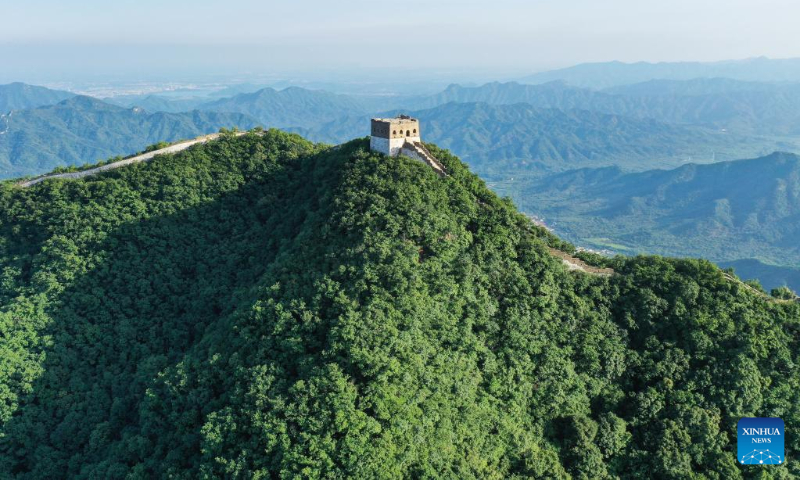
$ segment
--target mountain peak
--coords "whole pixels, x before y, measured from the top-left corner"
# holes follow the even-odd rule
[[[56,104],[14,111],[11,122],[4,118],[0,123],[0,162],[4,169],[0,173],[4,178],[43,173],[49,169],[71,165],[83,165],[119,155],[134,154],[153,144],[163,141],[171,142],[216,132],[222,127],[248,129],[256,126],[260,123],[251,117],[236,113],[203,112],[165,113],[161,112],[152,114],[143,109],[119,107],[89,96],[74,96]],[[18,138],[37,138],[36,142],[14,142]]]
[[[54,90],[39,86],[31,85],[20,82],[15,82],[4,85],[0,85],[0,112],[6,112],[12,110],[19,110],[55,104],[74,95],[69,92]]]
[[[92,108],[113,109],[124,110],[123,108],[110,104],[92,96],[82,95],[76,95],[60,102],[58,105],[73,107]]]
[[[789,404],[795,379],[771,353],[775,349],[791,360],[798,307],[789,301],[772,300],[705,261],[649,257],[593,259],[617,273],[599,276],[588,263],[572,271],[574,247],[533,224],[446,151],[426,145],[449,170],[445,180],[416,160],[372,153],[365,138],[328,149],[274,129],[261,134],[223,135],[217,141],[85,179],[44,182],[28,189],[8,188],[0,198],[0,265],[8,265],[0,290],[6,328],[0,380],[6,401],[0,402],[0,466],[26,477],[225,477],[236,471],[255,477],[383,478],[416,476],[503,478],[669,477],[685,445],[650,441],[671,429],[687,439],[698,418],[736,419],[742,408],[763,417],[772,405]],[[718,478],[731,471],[728,422],[706,422],[717,434],[692,442],[692,450],[705,461],[692,466],[695,474]],[[730,404],[741,392],[741,371],[756,385],[771,385],[760,397]],[[739,334],[743,317],[754,331],[773,332],[766,353],[761,336]],[[689,416],[655,406],[684,405],[687,398],[697,399]]]

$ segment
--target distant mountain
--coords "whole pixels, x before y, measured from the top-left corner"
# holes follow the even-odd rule
[[[42,173],[58,166],[85,164],[115,156],[131,154],[160,141],[174,141],[217,131],[222,127],[252,128],[258,124],[257,120],[241,114],[206,112],[197,111],[185,113],[148,113],[141,109],[127,109],[109,104],[90,97],[78,96],[54,105],[35,109],[15,111],[11,117],[0,117],[0,129],[6,128],[0,135],[0,178]]]
[[[569,86],[564,81],[555,81],[544,84],[536,85],[528,85],[512,82],[503,83],[493,82],[474,87],[466,87],[455,84],[449,86],[443,91],[437,94],[420,99],[411,105],[415,108],[430,108],[452,102],[463,103],[478,102],[496,105],[506,105],[518,103],[527,103],[540,108],[555,108],[564,110],[577,108],[586,109],[594,105],[601,107],[605,110],[611,109],[608,105],[612,105],[615,97],[605,94],[586,89]]]
[[[213,111],[231,111],[256,115],[281,127],[291,126],[298,127],[315,125],[348,114],[364,114],[413,105],[419,105],[428,96],[372,95],[345,95],[296,87],[290,87],[280,90],[248,84],[232,86],[205,96],[189,97],[178,97],[163,95],[128,95],[106,98],[102,101],[125,107],[141,107],[148,111],[181,112],[199,109]]]
[[[585,110],[628,117],[655,119],[662,122],[701,126],[748,135],[761,135],[788,142],[774,146],[786,150],[794,150],[794,137],[800,136],[800,84],[772,84],[715,78],[684,81],[659,80],[601,91],[575,87],[560,81],[537,85],[495,82],[475,87],[452,85],[435,95],[411,97],[405,96],[351,96],[295,87],[279,90],[270,88],[211,101],[195,98],[173,98],[159,95],[115,97],[107,101],[127,107],[141,107],[148,111],[180,112],[197,108],[207,111],[237,112],[253,116],[266,125],[312,132],[324,124],[328,130],[345,117],[359,117],[359,126],[364,127],[363,118],[393,109],[420,110],[433,108],[450,103],[487,103],[493,105],[508,105],[524,103],[540,108],[567,110]],[[334,138],[338,141],[351,137],[346,135]]]
[[[0,85],[0,113],[5,114],[12,110],[26,109],[55,104],[61,101],[76,95],[65,91],[53,90],[43,87],[16,82],[4,85]],[[0,131],[3,127],[2,122],[0,124]]]
[[[658,79],[634,84],[611,87],[601,91],[605,93],[621,95],[638,96],[658,96],[662,95],[685,96],[711,95],[725,93],[760,91],[773,91],[792,86],[792,83],[775,83],[743,81],[726,78],[697,78],[689,80],[670,80]]]
[[[660,122],[696,125],[748,135],[760,135],[788,140],[786,144],[775,144],[779,149],[794,150],[793,138],[800,136],[800,84],[772,84],[715,78],[684,81],[660,80],[600,91],[570,86],[562,80],[536,85],[494,82],[475,87],[452,85],[435,95],[414,97],[392,96],[351,96],[295,87],[279,90],[270,88],[211,101],[194,98],[172,98],[158,95],[117,97],[108,101],[127,107],[139,106],[148,111],[180,112],[195,109],[243,113],[255,117],[267,126],[312,130],[324,124],[335,122],[347,116],[365,117],[392,109],[419,110],[437,107],[451,102],[464,103],[487,103],[493,105],[529,104],[535,107],[568,110],[578,109],[628,117],[656,119]]]
[[[800,83],[774,85],[761,83],[715,79],[687,81],[653,81],[630,86],[611,89],[620,105],[626,105],[625,110],[632,112],[640,108],[639,114],[668,121],[709,125],[750,134],[800,136]]]
[[[580,109],[630,117],[651,118],[664,122],[698,125],[735,131],[745,134],[800,136],[800,84],[780,85],[758,84],[715,79],[707,81],[667,82],[661,81],[610,90],[614,94],[570,86],[561,80],[539,85],[525,85],[517,83],[491,83],[476,87],[464,87],[452,85],[439,94],[420,100],[412,105],[417,108],[426,108],[450,102],[484,102],[496,105],[527,103],[539,108]]]
[[[227,86],[219,90],[210,93],[208,96],[218,98],[229,97],[234,96],[239,94],[252,93],[265,88],[269,85],[248,83],[242,83]]]
[[[253,93],[246,93],[202,104],[198,108],[202,110],[241,113],[254,117],[268,127],[312,127],[345,116],[357,114],[365,114],[366,108],[363,103],[351,97],[317,90],[309,90],[297,87],[291,87],[281,90],[265,88]]]
[[[602,89],[614,86],[638,83],[656,79],[681,80],[721,77],[747,81],[774,82],[800,82],[800,58],[784,59],[772,59],[760,57],[750,59],[707,63],[693,62],[674,62],[652,63],[645,62],[629,63],[618,62],[588,63],[566,68],[538,73],[519,80],[524,83],[540,84],[558,80],[563,80],[574,86]]]
[[[763,263],[800,269],[800,157],[794,154],[776,153],[766,157],[705,165],[687,165],[671,170],[656,170],[639,173],[624,173],[619,168],[585,169],[563,173],[520,187],[515,199],[524,210],[541,217],[560,234],[581,245],[627,253],[645,252],[676,256],[706,257],[718,262],[731,262],[743,259],[760,259]]]
[[[101,99],[105,102],[128,108],[138,107],[150,112],[168,112],[173,113],[184,112],[194,110],[202,104],[207,103],[208,99],[203,97],[183,98],[174,98],[158,95],[127,95]]]
[[[512,105],[490,105],[483,103],[449,103],[431,109],[407,112],[421,120],[424,138],[452,150],[484,174],[505,174],[521,170],[532,172],[553,172],[589,166],[620,165],[629,170],[642,170],[666,166],[676,166],[689,161],[707,161],[738,158],[751,154],[757,155],[774,150],[775,144],[764,140],[728,134],[703,128],[668,124],[651,119],[641,119],[581,110],[543,109],[520,103]],[[314,129],[295,129],[311,139],[337,144],[349,138],[367,135],[369,126],[362,115],[333,121]],[[390,111],[381,115],[392,116],[400,111]]]

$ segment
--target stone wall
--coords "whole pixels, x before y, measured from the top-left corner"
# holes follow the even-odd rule
[[[203,136],[171,145],[162,149],[149,152],[115,162],[82,171],[56,174],[48,174],[33,179],[20,182],[17,185],[24,188],[34,185],[48,179],[76,179],[94,175],[98,173],[122,167],[128,165],[148,161],[159,155],[176,153],[197,144],[207,143],[218,138],[221,134],[217,133]],[[236,132],[234,136],[241,136],[249,132]]]
[[[372,136],[370,140],[370,150],[379,152],[391,156],[398,156],[402,148],[406,141],[406,137],[398,138],[384,138],[377,136]],[[415,141],[419,141],[418,137]]]
[[[405,143],[401,149],[400,154],[419,161],[429,166],[441,176],[446,176],[446,172],[444,167],[436,158],[432,156],[422,144],[419,142],[417,143]]]

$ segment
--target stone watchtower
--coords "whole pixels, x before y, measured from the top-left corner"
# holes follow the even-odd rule
[[[371,139],[370,146],[371,150],[380,152],[390,156],[398,156],[405,142],[421,142],[419,120],[403,115],[398,117],[386,119],[378,118],[371,119]]]
[[[371,130],[370,149],[391,156],[404,155],[421,161],[429,166],[442,176],[446,174],[443,166],[424,146],[421,141],[419,120],[403,115],[397,117],[385,119],[381,118],[372,118],[371,123]]]

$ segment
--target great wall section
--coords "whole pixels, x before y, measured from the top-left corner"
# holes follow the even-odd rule
[[[75,172],[70,172],[45,175],[17,183],[19,187],[26,188],[49,179],[76,179],[94,175],[103,172],[129,165],[148,161],[159,155],[176,153],[198,144],[202,144],[217,139],[221,134],[215,133],[180,142],[158,150],[156,150],[97,167]],[[244,132],[236,132],[235,135],[244,135]]]
[[[421,161],[433,169],[438,174],[441,176],[446,176],[446,171],[444,167],[424,146],[421,142],[406,142],[401,150],[402,154]]]

